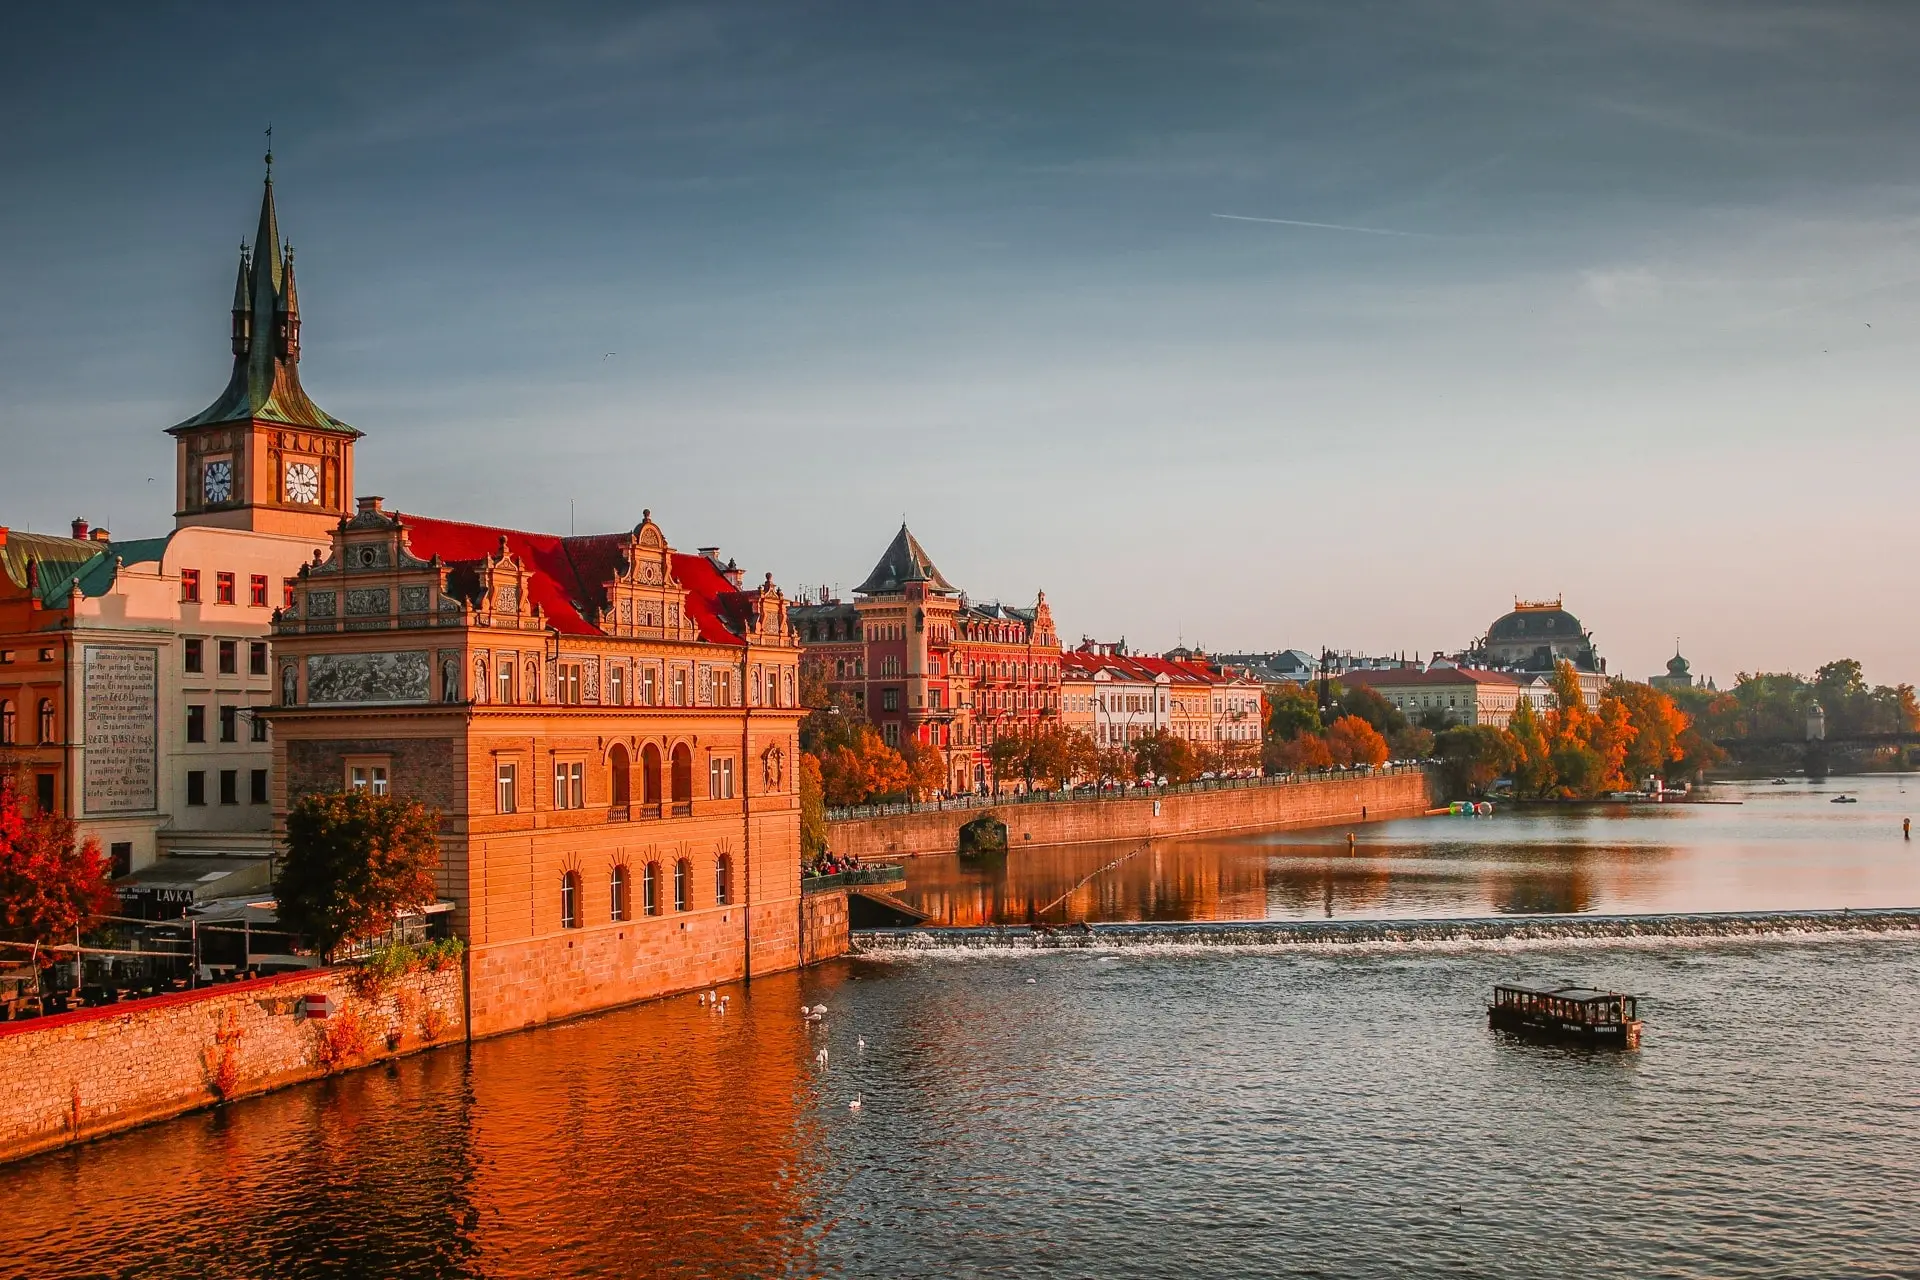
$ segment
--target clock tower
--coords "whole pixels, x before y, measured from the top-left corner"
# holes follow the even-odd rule
[[[177,442],[176,527],[212,526],[326,539],[337,522],[352,513],[352,449],[361,432],[323,412],[308,396],[299,382],[300,322],[292,248],[281,249],[269,154],[258,228],[251,249],[242,244],[231,317],[232,374],[221,396],[205,410],[168,430]]]

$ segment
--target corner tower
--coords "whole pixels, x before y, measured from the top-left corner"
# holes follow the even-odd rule
[[[301,324],[291,248],[281,248],[269,153],[258,225],[251,249],[242,244],[231,317],[232,372],[225,390],[207,409],[168,430],[177,441],[176,527],[211,526],[324,538],[352,508],[352,449],[361,432],[323,412],[304,392],[298,377]]]

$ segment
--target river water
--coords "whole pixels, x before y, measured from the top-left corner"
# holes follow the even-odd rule
[[[1833,780],[1720,784],[1710,794],[1728,803],[1504,808],[1490,818],[1423,818],[1323,830],[1248,833],[1164,841],[1019,850],[1004,860],[965,864],[953,856],[910,858],[903,898],[947,925],[1075,921],[1446,917],[1505,913],[1723,911],[1920,905],[1920,843],[1903,840],[1902,818],[1920,815],[1920,776],[1878,775]],[[1858,803],[1832,803],[1841,794]]]
[[[678,998],[401,1061],[0,1168],[0,1276],[254,1277],[383,1276],[1884,1276],[1920,1274],[1920,941],[1845,933],[1826,938],[933,954],[849,960],[739,988],[727,1015]],[[1698,906],[1841,905],[1878,883],[1879,905],[1912,905],[1912,882],[1878,853],[1898,782],[1882,779],[1883,798],[1829,814],[1785,797],[1766,802],[1832,833],[1791,838],[1741,812],[1496,819],[1419,843],[1419,823],[1364,829],[1421,865],[1443,844],[1485,842],[1479,871],[1389,878],[1404,887],[1352,902],[1500,905],[1496,864],[1564,865],[1560,835],[1599,851],[1589,910],[1633,904],[1633,885],[1692,896],[1785,874],[1794,900],[1684,900]],[[1648,1034],[1638,1054],[1582,1052],[1515,1041],[1486,1029],[1482,1003],[1496,980],[1560,978],[1642,993]],[[1737,847],[1652,841],[1651,831],[1721,831],[1744,820],[1777,833]],[[1306,851],[1252,859],[1346,858],[1343,832]],[[1826,849],[1832,896],[1793,870]],[[1529,854],[1513,832],[1537,822],[1555,848]],[[829,1005],[818,1027],[799,1019],[802,1002]]]

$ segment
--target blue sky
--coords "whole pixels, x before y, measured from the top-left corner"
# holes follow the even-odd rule
[[[255,221],[262,128],[273,123],[282,230],[299,251],[306,387],[327,410],[363,429],[357,483],[407,509],[554,530],[624,527],[650,506],[679,546],[716,543],[786,585],[858,583],[905,514],[948,576],[977,594],[1023,601],[1044,586],[1064,631],[1162,646],[1453,648],[1479,633],[1514,597],[1564,594],[1619,671],[1655,672],[1679,635],[1698,672],[1802,668],[1848,653],[1880,680],[1920,678],[1913,656],[1914,331],[1920,322],[1919,10],[1909,5],[1486,0],[1476,3],[1035,3],[131,7],[90,21],[13,6],[0,31],[0,524],[50,530],[81,514],[131,535],[167,525],[168,426],[211,401],[224,382],[233,253]]]

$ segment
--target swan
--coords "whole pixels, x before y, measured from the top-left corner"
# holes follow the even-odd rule
[[[812,1013],[817,1016],[823,1016],[828,1012],[827,1007],[823,1004],[818,1004],[812,1007]]]
[[[858,1111],[862,1109],[863,1105],[863,1094],[857,1094],[855,1098],[849,1101],[848,1106],[851,1111]]]
[[[857,1048],[864,1049],[867,1043],[863,1037],[857,1037]]]

